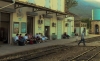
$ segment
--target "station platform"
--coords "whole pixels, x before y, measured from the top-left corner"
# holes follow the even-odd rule
[[[0,56],[2,56],[6,55],[20,52],[29,50],[41,48],[54,45],[69,45],[70,43],[70,46],[72,42],[76,41],[76,38],[74,36],[73,38],[67,39],[53,40],[49,40],[46,42],[35,44],[30,45],[30,44],[23,46],[12,45],[6,44],[0,45]],[[88,38],[97,37],[95,36],[100,36],[100,35],[95,35],[91,34],[85,37],[86,39]],[[74,45],[78,45],[76,44],[78,43],[74,44]],[[80,37],[79,36],[79,38],[80,38]]]

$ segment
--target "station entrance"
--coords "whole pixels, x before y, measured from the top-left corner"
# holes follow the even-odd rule
[[[8,13],[0,12],[0,43],[7,43],[7,45],[10,39],[10,13]]]

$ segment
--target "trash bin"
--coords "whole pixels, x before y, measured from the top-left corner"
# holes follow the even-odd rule
[[[75,35],[74,31],[73,33],[72,31],[72,37],[76,36]]]
[[[56,37],[55,33],[52,33],[52,40],[56,40],[57,36]]]

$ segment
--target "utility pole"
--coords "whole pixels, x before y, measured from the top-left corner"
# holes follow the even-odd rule
[[[89,20],[89,32],[91,32],[91,29],[90,31],[91,28],[90,29],[91,26],[91,17]]]
[[[14,2],[10,4],[0,8],[0,10],[7,7],[12,5],[15,4],[15,0],[11,0]]]

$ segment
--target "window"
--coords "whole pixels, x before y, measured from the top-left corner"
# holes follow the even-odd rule
[[[27,26],[25,22],[21,22],[21,33],[26,33],[27,29]]]
[[[19,22],[14,22],[13,27],[13,31],[15,34],[19,33]]]
[[[50,0],[45,0],[45,7],[50,8]]]

